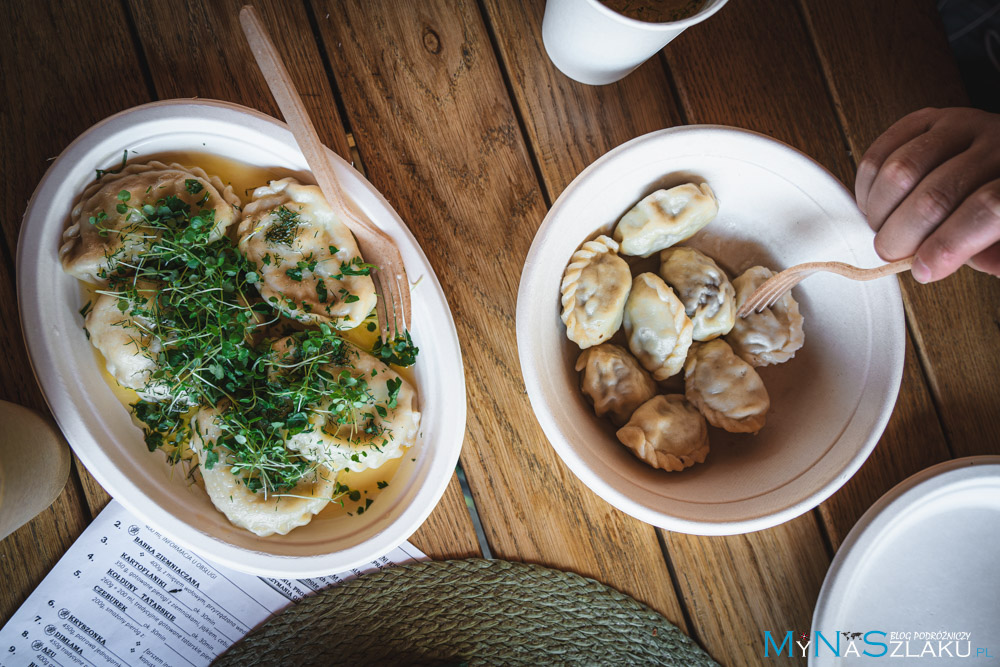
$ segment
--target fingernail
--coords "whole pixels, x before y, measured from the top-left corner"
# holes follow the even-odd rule
[[[932,280],[932,275],[930,269],[919,258],[915,258],[911,270],[911,274],[916,281],[922,284],[926,284]]]

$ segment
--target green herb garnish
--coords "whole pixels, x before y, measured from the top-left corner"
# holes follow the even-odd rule
[[[299,214],[291,210],[284,206],[280,206],[273,214],[277,221],[272,223],[267,229],[265,233],[265,239],[268,243],[285,245],[290,247],[296,235],[299,224]]]

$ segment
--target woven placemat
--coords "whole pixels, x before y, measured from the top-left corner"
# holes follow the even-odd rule
[[[261,625],[217,660],[214,665],[411,665],[644,664],[687,666],[716,665],[707,654],[665,618],[639,602],[596,581],[574,574],[534,565],[495,560],[473,559],[424,562],[394,567],[366,575],[303,600]]]

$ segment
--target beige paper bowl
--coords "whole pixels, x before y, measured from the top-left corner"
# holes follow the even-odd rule
[[[636,202],[655,189],[690,181],[709,182],[720,200],[719,217],[686,243],[714,257],[732,276],[757,263],[779,270],[804,261],[837,260],[868,268],[882,263],[872,249],[872,234],[849,191],[816,162],[786,145],[757,133],[715,126],[693,126],[653,132],[614,149],[583,171],[558,198],[536,234],[522,273],[517,306],[517,336],[522,373],[535,414],[558,455],[587,486],[617,508],[648,523],[674,531],[710,535],[740,534],[780,524],[814,507],[843,485],[861,466],[877,442],[893,409],[903,369],[905,334],[902,304],[896,279],[862,283],[829,274],[811,276],[793,291],[805,319],[805,345],[789,363],[758,369],[772,399],[767,425],[758,435],[736,435],[710,428],[711,451],[706,462],[676,474],[649,468],[616,440],[613,425],[598,419],[580,390],[574,363],[580,351],[566,336],[560,317],[560,284],[564,267],[581,243],[599,233],[610,234],[619,218]]]

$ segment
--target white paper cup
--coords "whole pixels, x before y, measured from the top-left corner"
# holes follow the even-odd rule
[[[3,425],[3,433],[0,437],[0,540],[15,531],[49,506],[58,497],[65,485],[70,470],[70,452],[61,434],[53,424],[28,408],[0,400],[0,421]]]
[[[665,23],[653,23],[632,19],[615,12],[596,0],[547,0],[542,27],[543,42],[549,57],[560,71],[579,82],[594,85],[608,84],[623,78],[689,27],[703,21],[718,11],[729,0],[709,0],[697,14],[682,20]]]

